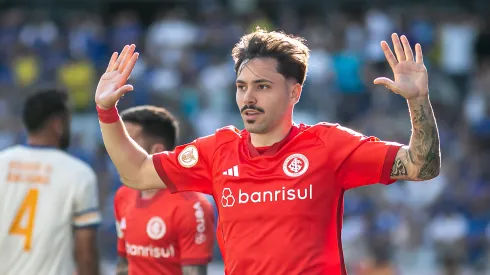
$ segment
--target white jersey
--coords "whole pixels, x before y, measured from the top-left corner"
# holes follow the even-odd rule
[[[33,147],[17,145],[0,152],[0,275],[72,275],[75,271],[73,229],[79,227],[95,226],[99,224],[101,219],[98,207],[98,199],[96,179],[95,173],[88,165],[60,150],[46,147]]]

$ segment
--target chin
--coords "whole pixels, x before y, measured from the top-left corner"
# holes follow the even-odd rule
[[[262,134],[266,132],[266,128],[261,125],[254,123],[255,122],[254,120],[251,124],[249,121],[245,121],[245,128],[249,133],[258,134]]]

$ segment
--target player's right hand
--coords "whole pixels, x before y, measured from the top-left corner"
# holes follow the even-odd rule
[[[136,46],[134,44],[130,46],[126,45],[119,56],[117,52],[113,53],[106,71],[101,77],[97,86],[95,97],[95,101],[98,107],[104,109],[109,109],[115,106],[120,98],[126,93],[133,90],[133,86],[126,83],[134,67],[139,55],[135,50]]]

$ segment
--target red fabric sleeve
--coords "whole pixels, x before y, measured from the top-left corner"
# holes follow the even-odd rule
[[[121,200],[121,189],[119,189],[116,193],[114,199],[114,211],[116,227],[117,235],[117,251],[118,255],[122,257],[126,257],[126,253],[125,242],[124,236],[125,222],[122,218],[120,211],[121,203],[123,203],[123,200]]]
[[[214,135],[209,136],[197,139],[191,143],[176,147],[174,151],[161,153],[153,155],[153,161],[156,171],[171,193],[186,191],[193,191],[212,194],[212,159],[216,146],[216,139]]]
[[[324,134],[323,140],[328,149],[328,155],[331,161],[332,167],[335,167],[335,175],[342,188],[347,190],[353,188],[377,183],[388,184],[396,182],[390,178],[391,169],[397,153],[402,145],[397,143],[380,141],[378,138],[365,136],[350,129],[336,125],[325,128],[329,130],[322,131]]]
[[[202,195],[197,195],[196,199],[185,201],[180,205],[175,217],[177,220],[179,234],[178,238],[181,260],[181,265],[196,265],[207,264],[212,260],[212,256],[214,241],[214,215],[212,207],[209,201]]]

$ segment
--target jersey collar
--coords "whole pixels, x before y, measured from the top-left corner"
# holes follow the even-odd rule
[[[144,199],[144,198],[141,197],[141,192],[139,191],[135,192],[136,198],[136,207],[141,208],[145,208],[152,204],[153,201],[162,196],[166,193],[167,189],[160,189],[162,190],[158,190],[153,197]]]
[[[39,149],[59,149],[54,146],[46,145],[37,145],[27,144],[28,143],[24,144],[25,147]]]
[[[290,131],[286,137],[282,140],[270,146],[260,148],[263,153],[261,154],[257,148],[252,145],[251,141],[251,137],[249,133],[245,130],[243,131],[246,133],[245,142],[248,148],[250,155],[251,159],[260,156],[272,156],[276,154],[281,148],[297,135],[300,131],[299,126],[295,124],[293,124]],[[265,151],[262,150],[265,149]]]

